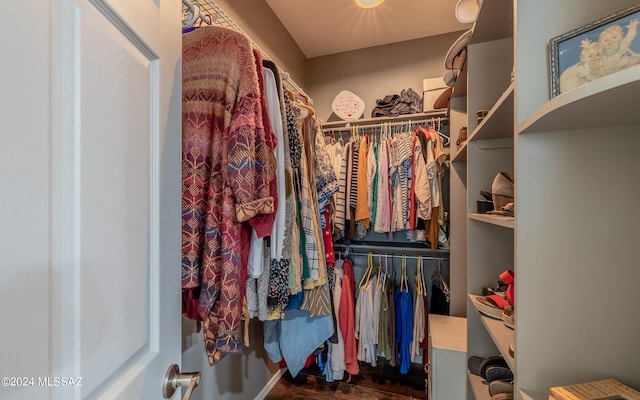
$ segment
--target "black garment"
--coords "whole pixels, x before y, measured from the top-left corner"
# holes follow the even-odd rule
[[[445,315],[449,315],[450,309],[449,296],[444,294],[443,290],[435,283],[432,285],[432,289],[431,306],[429,312],[433,314]]]

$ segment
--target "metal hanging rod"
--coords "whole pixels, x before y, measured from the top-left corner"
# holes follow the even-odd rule
[[[383,254],[372,252],[373,257],[396,258],[400,259],[403,258],[412,260],[416,260],[420,259],[422,260],[443,261],[449,261],[449,258],[434,257],[428,256],[399,255],[397,254]],[[355,252],[350,251],[348,252],[345,251],[344,254],[346,256],[368,256],[369,253]]]
[[[448,251],[444,250],[435,252],[437,256],[438,252],[445,253],[440,257],[434,256],[434,251],[427,247],[392,246],[387,247],[383,247],[379,244],[344,244],[338,243],[334,245],[334,251],[346,254],[367,256],[369,251],[376,255],[391,257],[401,257],[406,254],[406,257],[410,259],[417,259],[419,254],[423,259],[430,260],[449,261]]]
[[[386,117],[366,118],[354,120],[321,122],[322,128],[327,129],[335,129],[342,128],[347,129],[352,126],[356,126],[360,127],[365,126],[379,126],[383,123],[395,124],[399,125],[411,121],[430,121],[433,117],[437,122],[438,118],[441,122],[448,122],[449,118],[446,116],[446,112],[438,111],[432,112],[407,114],[391,117]]]
[[[362,125],[358,124],[353,124],[359,129],[381,129],[383,125],[387,125],[391,127],[404,126],[409,126],[410,130],[412,126],[431,124],[432,120],[431,118],[425,118],[418,120],[412,120],[393,122],[380,122],[376,124],[366,124]],[[338,127],[334,127],[328,126],[323,125],[322,128],[326,131],[351,131],[352,126],[347,124],[347,125]],[[443,119],[440,117],[440,121],[442,124]]]
[[[214,16],[213,25],[231,29],[241,33],[248,38],[252,46],[261,52],[263,58],[274,62],[282,78],[285,85],[289,86],[292,90],[301,94],[308,100],[309,105],[313,104],[311,97],[290,77],[289,73],[285,71],[276,63],[274,58],[270,57],[233,19],[212,0],[196,0],[192,2],[200,6],[202,13]],[[183,2],[190,0],[183,0]]]

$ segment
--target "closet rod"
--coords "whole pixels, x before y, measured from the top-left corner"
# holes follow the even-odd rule
[[[449,259],[445,258],[426,256],[399,255],[397,254],[384,254],[372,252],[372,257],[396,258],[400,259],[404,257],[406,259],[416,260],[420,259],[424,260],[443,261],[449,261]],[[368,256],[370,253],[354,252],[348,251],[350,252],[345,252],[345,257],[352,255],[357,256]]]
[[[295,91],[301,94],[308,99],[309,105],[313,105],[313,101],[309,95],[291,78],[289,74],[285,71],[276,63],[274,58],[270,57],[233,19],[212,0],[196,0],[194,2],[200,5],[203,11],[218,17],[214,21],[214,25],[231,29],[243,34],[243,35],[247,37],[253,47],[261,53],[263,58],[274,62],[284,82],[292,88]]]
[[[349,128],[353,125],[358,126],[364,124],[379,124],[384,122],[395,123],[412,120],[421,120],[435,118],[440,118],[441,121],[448,121],[449,119],[446,115],[446,111],[431,111],[422,113],[406,114],[390,117],[385,117],[365,118],[354,120],[330,121],[321,123],[322,128],[335,128],[333,127],[342,128],[340,127]]]
[[[420,120],[409,120],[398,122],[381,122],[374,124],[364,124],[366,125],[353,124],[359,129],[364,129],[381,128],[382,125],[387,125],[391,127],[411,125],[417,125],[421,124],[423,125],[428,124],[432,122],[432,118],[424,118]],[[330,132],[331,131],[348,131],[352,128],[350,126],[337,127],[323,126],[323,130]],[[440,122],[442,122],[444,118],[439,118]]]
[[[334,245],[334,251],[348,254],[367,255],[370,250],[374,254],[386,254],[398,257],[407,254],[412,257],[416,257],[419,255],[423,258],[430,257],[426,259],[434,259],[444,261],[449,260],[448,256],[449,252],[445,250],[433,251],[427,247],[421,247],[395,246],[383,247],[383,245],[377,244],[341,244],[339,243]],[[440,253],[447,256],[435,257],[433,253]]]

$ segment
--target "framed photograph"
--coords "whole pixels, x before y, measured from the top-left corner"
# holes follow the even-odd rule
[[[640,40],[637,36],[637,30],[640,23],[640,3],[616,13],[551,39],[550,46],[551,92],[552,97],[618,71],[640,64]]]

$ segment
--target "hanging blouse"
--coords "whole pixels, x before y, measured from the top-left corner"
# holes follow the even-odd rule
[[[368,202],[368,167],[369,135],[364,135],[360,141],[358,153],[358,168],[356,180],[357,189],[357,193],[355,213],[355,220],[363,223],[363,228],[368,229],[370,225],[370,214]]]
[[[355,336],[355,306],[354,302],[355,294],[355,284],[353,270],[353,262],[349,259],[345,259],[342,266],[344,274],[340,301],[339,316],[339,322],[344,341],[344,349],[345,353],[344,358],[347,372],[354,375],[359,373],[359,367],[357,357],[357,346]]]
[[[375,140],[371,140],[368,153],[367,168],[367,184],[368,204],[368,208],[370,215],[370,219],[374,225],[375,223],[376,204],[377,198],[376,194],[377,192],[378,168],[377,162],[378,144]]]
[[[382,233],[390,231],[391,205],[390,200],[389,169],[389,159],[388,140],[385,138],[381,140],[378,155],[378,173],[379,181],[377,191],[376,216],[374,230],[376,232]]]

